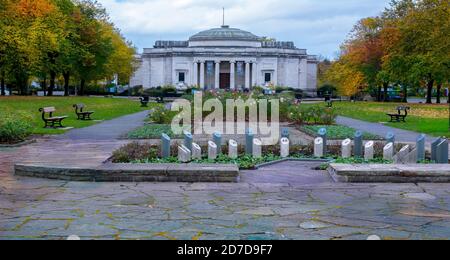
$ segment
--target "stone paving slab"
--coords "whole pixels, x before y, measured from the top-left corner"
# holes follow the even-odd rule
[[[71,235],[77,235],[84,239],[161,239],[165,240],[174,239],[224,240],[241,239],[265,240],[269,239],[364,240],[371,235],[377,235],[386,240],[399,239],[450,239],[450,184],[446,183],[334,183],[327,172],[314,170],[321,163],[287,162],[253,171],[241,171],[241,183],[130,183],[72,182],[14,176],[14,163],[34,163],[46,158],[60,166],[72,162],[98,166],[99,161],[106,161],[112,150],[124,144],[115,140],[80,140],[50,138],[25,147],[0,149],[0,239],[65,239]]]
[[[425,183],[429,182],[434,183],[450,183],[450,168],[448,164],[409,164],[405,165],[399,164],[331,164],[328,170],[333,179],[340,182],[363,182],[368,183],[375,182],[382,183],[386,182],[391,183]]]

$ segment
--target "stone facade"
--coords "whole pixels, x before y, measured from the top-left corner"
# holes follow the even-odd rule
[[[236,90],[249,89],[255,86],[266,86],[270,85],[288,87],[296,89],[301,89],[310,94],[315,94],[317,87],[317,69],[318,61],[315,56],[308,55],[306,50],[296,48],[292,42],[264,42],[258,37],[248,32],[226,26],[219,28],[213,29],[194,35],[187,41],[156,41],[154,48],[146,48],[143,53],[137,57],[140,65],[130,82],[131,87],[141,85],[146,88],[170,85],[181,87],[197,86],[203,89],[227,89]]]

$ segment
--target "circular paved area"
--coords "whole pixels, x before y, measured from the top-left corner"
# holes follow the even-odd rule
[[[48,152],[54,157],[51,146],[59,141],[58,147],[90,147],[102,154],[105,147],[113,147],[117,140],[99,141],[61,140],[51,138],[26,147],[0,150],[0,239],[64,239],[74,234],[84,239],[364,239],[373,234],[385,239],[450,239],[450,184],[355,184],[333,183],[326,172],[313,170],[317,163],[289,162],[271,166],[255,171],[243,171],[240,184],[139,183],[91,183],[69,182],[15,177],[12,172],[14,162],[23,160],[27,153]],[[74,154],[72,159],[87,158],[90,154]]]

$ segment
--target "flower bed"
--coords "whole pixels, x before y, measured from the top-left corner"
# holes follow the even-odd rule
[[[113,163],[147,163],[152,164],[175,163],[179,163],[176,152],[178,145],[171,146],[172,155],[168,158],[162,159],[160,156],[160,149],[159,145],[155,145],[144,143],[132,142],[114,151],[111,159]],[[208,149],[202,146],[203,156],[201,160],[193,160],[192,163],[215,164],[233,164],[238,165],[240,169],[254,169],[257,165],[277,161],[283,158],[279,155],[280,148],[278,145],[272,146],[263,146],[263,158],[255,158],[245,154],[245,148],[241,145],[238,149],[239,157],[236,159],[232,159],[227,156],[228,147],[223,146],[222,155],[220,155],[214,160],[209,160],[204,152]],[[348,163],[347,159],[340,159],[340,146],[336,145],[328,145],[329,152],[326,158],[314,158],[312,145],[303,146],[301,145],[290,146],[290,158],[295,159],[321,159],[336,160],[337,162]],[[375,146],[375,150],[376,158],[381,158],[383,145],[380,143]],[[363,159],[355,159],[352,163],[380,163],[382,159],[375,159],[372,161],[366,161]],[[386,161],[384,163],[391,163]]]

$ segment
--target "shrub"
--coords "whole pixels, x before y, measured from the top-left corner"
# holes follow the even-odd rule
[[[178,113],[173,111],[168,110],[161,106],[159,106],[154,109],[153,110],[149,116],[150,121],[156,124],[171,124],[173,119]]]
[[[134,130],[129,133],[128,134],[128,138],[131,139],[160,139],[162,134],[164,133],[168,135],[172,138],[180,138],[180,137],[173,134],[172,130],[170,125],[149,124]]]
[[[140,160],[148,158],[154,158],[159,156],[159,147],[155,145],[145,144],[141,144],[137,142],[134,142],[123,146],[117,150],[113,152],[112,161],[115,163],[128,163],[134,160]]]
[[[31,134],[33,130],[32,119],[29,115],[22,113],[15,113],[13,114],[5,113],[0,116],[0,143],[15,143],[23,141],[27,139]]]
[[[328,108],[321,106],[317,105],[313,106],[305,106],[300,105],[296,106],[291,106],[289,113],[289,121],[298,125],[305,124],[314,124],[329,125],[334,124],[337,116],[336,111],[332,108]]]

